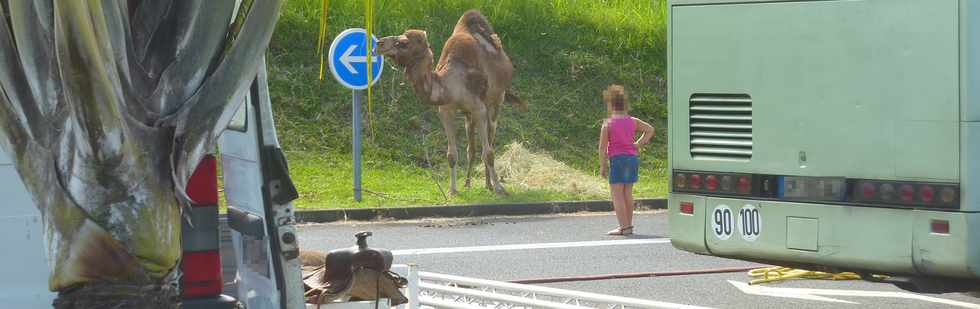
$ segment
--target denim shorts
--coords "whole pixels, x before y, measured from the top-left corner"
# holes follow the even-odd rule
[[[618,155],[610,158],[609,178],[609,184],[621,184],[625,183],[630,184],[638,182],[638,158],[634,155]]]

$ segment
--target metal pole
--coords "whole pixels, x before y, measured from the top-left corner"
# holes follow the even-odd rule
[[[361,91],[353,90],[353,155],[353,190],[355,202],[356,201],[360,202],[362,198],[361,179],[361,107]]]

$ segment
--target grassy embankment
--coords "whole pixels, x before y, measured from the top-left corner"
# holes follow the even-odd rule
[[[478,173],[472,189],[461,188],[464,172],[460,171],[460,195],[446,198],[448,178],[445,137],[433,107],[423,105],[414,97],[401,71],[388,65],[381,80],[375,85],[370,111],[365,110],[364,171],[364,202],[354,203],[351,188],[351,93],[327,76],[318,82],[319,60],[315,54],[320,10],[318,0],[287,0],[269,52],[269,74],[279,134],[290,161],[291,173],[302,195],[295,205],[305,208],[363,207],[593,199],[606,197],[605,185],[598,175],[595,142],[605,110],[601,103],[601,90],[610,83],[625,83],[632,99],[633,115],[648,120],[659,129],[654,143],[642,151],[641,181],[636,187],[637,197],[664,196],[666,159],[665,1],[525,0],[377,0],[377,37],[399,34],[408,28],[427,29],[432,47],[437,57],[459,16],[467,9],[478,8],[490,19],[517,68],[514,86],[531,107],[527,113],[508,107],[500,117],[496,149],[497,163],[512,197],[498,198],[483,188],[482,173]],[[329,12],[328,41],[345,28],[364,26],[363,0],[333,0]],[[465,157],[465,138],[459,151]],[[458,136],[466,137],[460,124]]]

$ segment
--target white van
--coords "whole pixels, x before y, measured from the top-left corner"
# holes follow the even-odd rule
[[[182,231],[183,250],[181,287],[184,308],[304,308],[303,293],[294,216],[290,201],[296,198],[296,192],[288,175],[285,159],[280,149],[273,120],[264,62],[244,104],[219,141],[221,169],[223,176],[225,196],[228,202],[227,225],[231,233],[231,242],[219,242],[216,157],[211,156],[202,161],[187,188],[189,193],[204,196],[204,204],[191,207],[190,216],[193,226],[185,222]],[[0,213],[0,241],[13,249],[0,256],[0,303],[5,308],[51,308],[56,294],[49,291],[47,284],[49,269],[40,215],[6,152],[0,149],[0,194],[4,200],[4,212]],[[235,265],[234,278],[222,278],[222,263]],[[232,254],[221,261],[220,245],[230,246]],[[231,289],[225,289],[226,282],[231,282]]]

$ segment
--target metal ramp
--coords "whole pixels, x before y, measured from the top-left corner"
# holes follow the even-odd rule
[[[621,309],[634,308],[706,308],[702,307],[665,302],[605,295],[600,294],[530,285],[512,283],[425,272],[418,272],[418,301],[423,307],[463,309],[476,308],[490,308],[509,309],[532,308],[566,309],[589,308]]]
[[[393,308],[402,309],[437,308],[460,309],[522,309],[526,308],[567,309],[599,308],[606,309],[659,308],[707,308],[666,302],[605,295],[600,294],[523,284],[496,281],[419,271],[417,265],[395,264],[390,270],[408,279],[408,286],[402,290],[408,298],[410,302]],[[374,308],[374,302],[353,302],[325,305],[320,307],[335,309]]]

